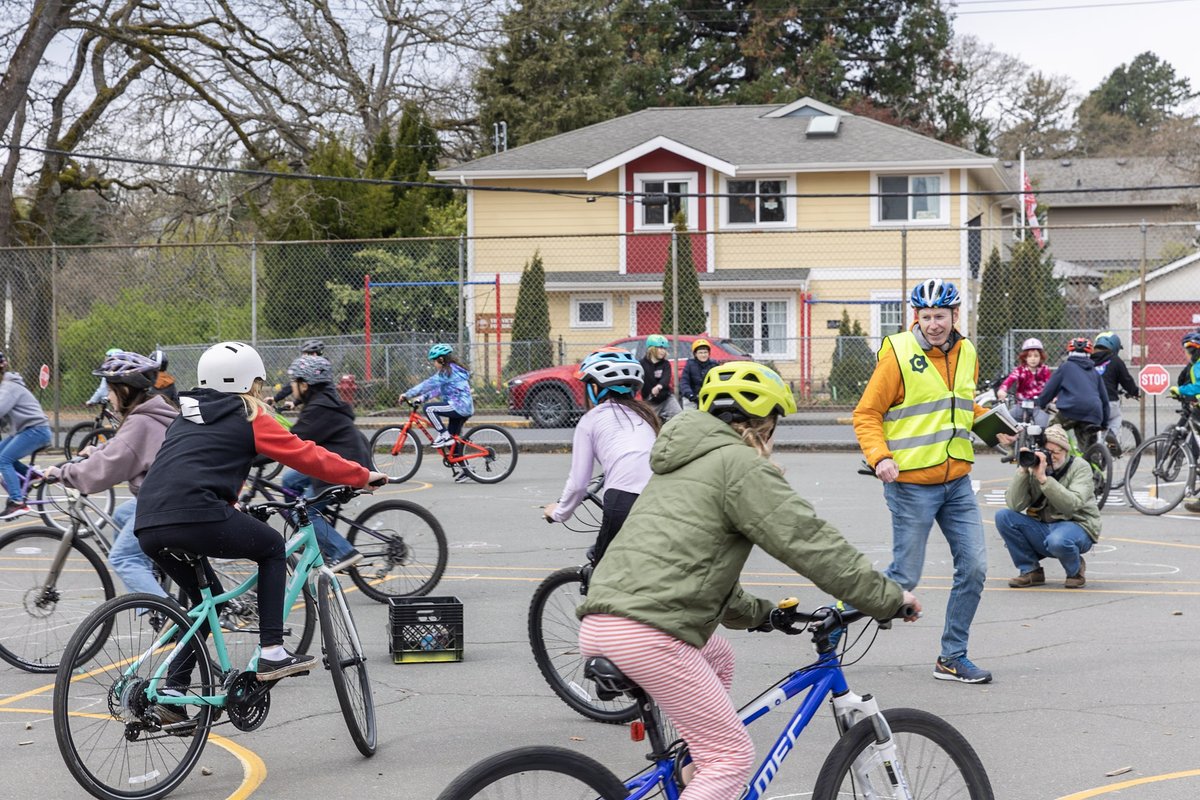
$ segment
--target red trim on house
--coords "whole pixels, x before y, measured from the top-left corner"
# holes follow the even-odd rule
[[[649,173],[694,173],[696,177],[696,190],[700,195],[708,192],[705,166],[660,148],[625,165],[625,192],[636,192],[638,176]],[[662,273],[670,256],[670,234],[639,234],[625,237],[627,274]],[[690,236],[694,264],[698,273],[707,272],[708,239],[702,232]],[[689,228],[699,232],[707,231],[709,227],[707,202],[701,197],[696,199],[697,221],[689,220]],[[638,204],[630,201],[625,206],[625,233],[635,233]]]

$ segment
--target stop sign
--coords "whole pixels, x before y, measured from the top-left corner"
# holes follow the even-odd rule
[[[44,363],[39,370],[39,386],[44,389],[49,385],[50,379],[50,367]]]
[[[1167,371],[1163,366],[1156,364],[1148,364],[1139,373],[1138,381],[1141,389],[1146,393],[1156,395],[1163,394],[1168,388],[1170,384],[1170,377]]]

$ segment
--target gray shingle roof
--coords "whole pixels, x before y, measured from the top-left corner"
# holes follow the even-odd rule
[[[994,159],[907,130],[859,116],[844,114],[836,136],[806,137],[809,115],[764,118],[765,114],[783,107],[778,105],[715,106],[711,107],[650,108],[435,172],[440,177],[470,177],[472,173],[541,171],[582,171],[628,151],[661,135],[743,169],[771,167],[816,168],[832,164],[910,164],[914,162],[969,162],[984,167],[994,164]]]
[[[1094,192],[1071,194],[1044,194],[1047,189],[1134,187],[1198,183],[1195,172],[1162,157],[1128,157],[1124,158],[1083,158],[1026,160],[1026,168],[1039,200],[1052,207],[1077,206],[1151,204],[1173,205],[1197,201],[1197,190],[1160,190],[1136,192]],[[998,169],[1015,190],[1019,184],[1019,161],[1005,161]]]

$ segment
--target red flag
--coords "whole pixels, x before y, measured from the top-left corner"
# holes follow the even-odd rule
[[[1039,247],[1044,248],[1045,242],[1036,213],[1037,202],[1032,192],[1032,187],[1027,173],[1024,177],[1023,187],[1026,223]]]

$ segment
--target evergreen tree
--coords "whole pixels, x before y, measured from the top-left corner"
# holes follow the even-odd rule
[[[977,347],[980,355],[980,375],[992,378],[1010,364],[1015,354],[1006,352],[1005,345],[1019,346],[1007,336],[1012,330],[1033,331],[1060,330],[1066,326],[1066,308],[1059,281],[1053,277],[1054,258],[1038,245],[1031,236],[1010,246],[1008,261],[1001,262],[999,252],[994,249],[984,267],[979,305],[980,310]]]
[[[1147,137],[1177,117],[1177,110],[1183,103],[1196,96],[1187,77],[1178,77],[1173,66],[1149,51],[1136,56],[1129,64],[1123,64],[1111,72],[1100,85],[1085,97],[1076,111],[1078,141],[1077,148],[1082,155],[1096,156],[1112,153],[1128,153]]]
[[[876,359],[868,342],[860,322],[856,320],[851,324],[848,310],[844,308],[838,331],[830,377],[830,383],[833,399],[840,404],[856,402],[865,388],[874,369]]]
[[[506,367],[506,375],[513,375],[536,369],[552,366],[554,362],[554,351],[550,336],[550,322],[543,261],[539,252],[535,251],[534,255],[526,264],[521,276],[511,335],[511,351]]]
[[[1007,361],[1004,351],[1005,336],[1011,327],[1013,298],[1010,291],[1012,287],[1008,262],[1003,261],[999,249],[994,246],[982,268],[977,333],[975,341],[980,364],[979,373],[981,378],[991,379],[1004,370]]]
[[[679,277],[679,291],[678,304],[680,316],[678,334],[683,335],[697,335],[705,332],[707,327],[702,296],[692,250],[692,237],[687,234],[687,226],[684,211],[679,211],[673,220],[677,241],[677,270]],[[668,252],[663,279],[663,310],[661,320],[661,332],[669,336],[673,332],[673,275],[670,251]]]

